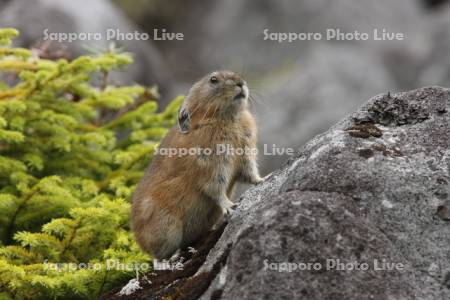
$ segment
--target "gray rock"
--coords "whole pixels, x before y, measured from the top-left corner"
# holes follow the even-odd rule
[[[430,87],[404,93],[380,95],[371,99],[357,111],[308,143],[281,169],[269,175],[263,183],[247,191],[218,242],[197,274],[210,271],[221,261],[222,267],[204,295],[221,295],[221,299],[450,299],[450,290],[446,283],[450,275],[450,223],[437,215],[450,198],[450,89]],[[332,267],[326,270],[327,259],[338,259],[342,262],[368,263],[367,271],[340,271]],[[286,271],[287,265],[272,265],[269,263],[317,263],[322,269],[313,269]],[[374,260],[379,264],[383,262],[402,264],[405,270],[374,270]]]
[[[80,40],[70,42],[53,42],[55,48],[67,48],[73,58],[87,53],[85,47],[90,47],[106,49],[113,41],[106,39],[106,34],[108,29],[118,30],[122,33],[134,32],[137,28],[109,1],[105,0],[92,1],[88,2],[81,0],[68,1],[44,0],[27,1],[23,0],[15,0],[6,3],[0,13],[0,27],[15,27],[20,31],[20,35],[16,42],[18,46],[30,47],[43,40],[45,36],[44,30],[48,29],[48,33],[102,33],[102,39]],[[126,51],[133,53],[135,62],[124,72],[118,72],[112,77],[116,82],[126,84],[137,82],[145,84],[158,84],[164,92],[171,87],[169,72],[160,53],[150,41],[127,40],[119,41],[115,44],[124,47]]]

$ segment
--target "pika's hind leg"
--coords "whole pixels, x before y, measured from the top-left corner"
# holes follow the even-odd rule
[[[168,259],[180,248],[182,240],[182,232],[181,228],[177,228],[177,226],[172,225],[170,226],[162,226],[161,231],[165,228],[164,237],[160,237],[159,241],[153,247],[153,256],[158,259]]]
[[[213,200],[208,197],[199,197],[196,205],[186,212],[185,217],[183,221],[183,239],[181,247],[183,249],[192,246],[208,234],[209,230],[213,227],[214,224],[218,222],[222,215],[222,212],[220,208]]]
[[[164,259],[168,258],[177,251],[180,247],[182,240],[183,233],[181,223],[178,219],[168,212],[160,209],[158,214],[151,214],[151,218],[141,220],[139,228],[135,228],[136,239],[143,250],[147,252],[157,259]]]

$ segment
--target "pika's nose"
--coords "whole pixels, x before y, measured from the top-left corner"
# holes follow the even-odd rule
[[[238,80],[237,79],[236,84],[238,87],[242,88],[244,85],[245,84],[243,80]]]

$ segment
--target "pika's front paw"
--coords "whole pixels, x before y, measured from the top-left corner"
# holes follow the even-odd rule
[[[234,209],[233,209],[236,205],[237,204],[229,200],[228,200],[221,203],[221,207],[223,215],[228,216],[230,216],[234,211]]]
[[[263,177],[262,179],[259,175],[256,176],[251,179],[251,184],[257,185],[258,184],[264,181]]]

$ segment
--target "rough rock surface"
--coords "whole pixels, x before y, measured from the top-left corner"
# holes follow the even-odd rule
[[[358,110],[306,144],[297,155],[289,160],[283,168],[270,174],[262,184],[248,190],[242,197],[238,208],[229,220],[223,233],[195,275],[182,282],[174,299],[249,299],[450,299],[450,226],[448,213],[450,196],[450,89],[428,87],[404,93],[378,95],[373,98]],[[297,270],[291,265],[286,263],[297,263]],[[336,265],[330,265],[332,259]],[[367,270],[350,270],[356,268]]]

